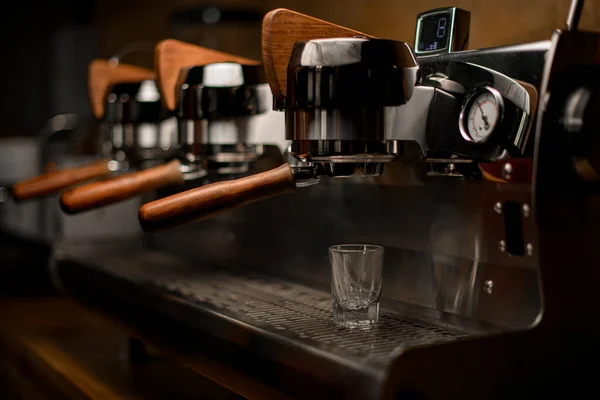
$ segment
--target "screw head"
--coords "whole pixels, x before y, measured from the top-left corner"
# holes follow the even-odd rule
[[[502,170],[502,177],[507,180],[510,180],[512,175],[513,169],[512,165],[509,163],[505,163]]]
[[[494,206],[494,211],[498,214],[502,214],[502,208],[503,210],[502,203],[500,202],[496,202]]]
[[[185,156],[186,160],[190,163],[195,163],[196,161],[196,157],[191,153],[187,153]]]
[[[107,164],[108,169],[111,171],[118,171],[120,166],[120,165],[119,161],[114,160],[110,160]]]
[[[494,284],[492,280],[486,280],[484,283],[484,289],[487,294],[492,294],[493,290]]]
[[[503,240],[502,239],[499,243],[499,249],[501,252],[505,252],[506,250],[506,242]]]
[[[528,218],[529,217],[531,212],[530,208],[528,204],[524,204],[522,207],[523,216],[526,218]]]
[[[528,256],[532,256],[534,248],[532,243],[527,243],[526,247],[526,251]]]

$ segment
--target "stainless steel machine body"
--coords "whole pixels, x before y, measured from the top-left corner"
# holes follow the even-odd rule
[[[131,166],[132,168],[152,166],[174,157],[177,153],[177,129],[176,120],[161,103],[159,91],[154,80],[145,80],[138,83],[123,83],[112,85],[106,99],[106,109],[104,118],[101,122],[102,128],[105,132],[101,147],[105,155],[111,157],[115,164],[115,168],[126,170]]]
[[[229,63],[215,63],[190,68],[186,73],[180,88],[177,110],[179,137],[179,152],[185,179],[195,180],[199,176],[206,176],[201,182],[220,180],[247,174],[253,162],[265,157],[278,158],[286,150],[286,142],[277,134],[283,126],[283,116],[272,110],[272,97],[261,67],[228,62]]]
[[[143,248],[126,262],[117,246],[91,264],[89,276],[135,292],[143,300],[125,299],[135,307],[152,310],[174,326],[208,334],[296,373],[297,382],[321,382],[321,393],[343,398],[539,398],[591,387],[580,360],[598,355],[594,289],[600,281],[597,270],[599,253],[594,245],[598,237],[596,135],[599,34],[575,31],[582,2],[574,1],[568,31],[556,31],[551,41],[416,57],[421,74],[406,105],[378,104],[371,115],[378,121],[372,141],[383,145],[370,154],[394,156],[384,160],[383,172],[337,180],[327,179],[297,193],[250,204],[214,218],[152,235],[155,245],[150,253]],[[340,330],[331,324],[327,246],[343,243],[372,243],[386,247],[383,283],[382,323],[370,332]],[[355,137],[334,138],[319,136],[331,132],[349,133],[336,123],[355,120],[358,114],[316,113],[301,119],[290,103],[276,105],[286,109],[291,153],[307,164],[355,162],[368,146],[346,147]],[[64,246],[56,272],[64,288],[89,302],[95,299],[77,286],[77,267],[96,250]],[[311,393],[304,385],[287,385],[274,378],[268,382],[303,398]],[[391,152],[385,141],[402,142]],[[211,352],[200,343],[190,345]],[[239,367],[251,375],[252,367]]]
[[[109,159],[109,167],[116,175],[139,169],[143,169],[161,164],[177,155],[177,123],[175,117],[168,112],[161,103],[160,94],[154,80],[145,80],[138,83],[122,83],[111,85],[106,98],[106,109],[104,117],[99,123],[100,134],[99,153],[96,157]],[[150,193],[148,197],[138,196],[127,201],[77,215],[67,215],[60,208],[58,194],[48,199],[50,208],[47,234],[49,238],[76,241],[83,241],[113,238],[123,238],[140,236],[141,230],[136,225],[136,209],[146,201],[155,195]],[[60,167],[64,168],[81,165],[82,159],[66,160]],[[89,156],[86,161],[93,159]]]

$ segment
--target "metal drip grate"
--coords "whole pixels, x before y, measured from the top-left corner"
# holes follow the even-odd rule
[[[395,352],[401,348],[454,340],[465,336],[446,329],[382,313],[379,324],[375,328],[363,331],[339,328],[332,322],[331,301],[329,294],[299,285],[268,280],[263,278],[248,278],[219,273],[184,279],[152,281],[154,285],[174,295],[195,303],[206,305],[228,314],[237,314],[241,319],[253,321],[266,325],[277,333],[289,335],[304,341],[312,341],[320,347],[339,354],[378,364],[386,364],[392,359]]]

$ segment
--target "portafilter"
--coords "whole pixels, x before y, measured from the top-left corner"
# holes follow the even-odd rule
[[[109,60],[94,60],[89,67],[89,94],[93,112],[99,123],[102,141],[99,145],[99,160],[90,164],[66,169],[52,171],[14,184],[11,189],[12,195],[17,201],[47,196],[83,182],[107,176],[114,172],[172,155],[172,142],[174,123],[168,124],[170,117],[161,105],[152,70],[125,64],[113,65]]]
[[[234,175],[246,172],[249,164],[262,154],[262,144],[249,141],[249,119],[270,110],[270,92],[261,66],[255,61],[173,40],[164,40],[155,48],[156,70],[164,105],[177,115],[179,157],[167,163],[140,171],[121,175],[112,179],[92,183],[69,190],[61,195],[61,206],[65,212],[73,214],[125,200],[149,191],[200,179],[210,175]]]
[[[142,206],[139,213],[139,219],[144,231],[154,231],[205,218],[220,212],[278,194],[293,191],[298,187],[309,186],[316,183],[323,177],[375,176],[380,174],[385,163],[393,160],[401,151],[401,141],[385,140],[384,108],[405,104],[410,98],[419,77],[419,68],[411,46],[403,42],[369,38],[358,32],[286,10],[274,10],[265,17],[263,25],[263,58],[268,80],[276,100],[275,108],[286,113],[286,138],[291,140],[290,152],[298,161],[296,165],[285,164],[272,170],[240,179],[215,183],[160,199]],[[277,71],[282,62],[287,62],[287,71],[283,82]]]

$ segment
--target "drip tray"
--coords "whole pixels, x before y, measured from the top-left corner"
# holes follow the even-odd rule
[[[107,311],[136,329],[148,330],[193,351],[208,355],[295,397],[309,397],[317,391],[330,390],[330,398],[378,399],[394,362],[405,348],[437,345],[467,337],[464,331],[422,318],[382,307],[379,324],[368,330],[338,328],[333,324],[330,293],[276,277],[255,274],[245,270],[229,270],[192,267],[171,254],[125,243],[107,246],[96,243],[90,246],[60,245],[55,249],[53,275],[58,285],[81,301]]]
[[[379,323],[376,327],[366,330],[339,328],[332,322],[331,301],[329,294],[299,285],[262,278],[247,278],[216,273],[179,280],[166,280],[152,281],[153,285],[166,291],[175,296],[205,307],[213,308],[245,322],[259,324],[262,328],[271,330],[276,333],[314,344],[318,344],[320,348],[355,359],[359,359],[363,363],[372,363],[386,366],[403,348],[454,340],[466,336],[441,327],[428,325],[397,316],[387,314],[386,310],[381,310]]]

